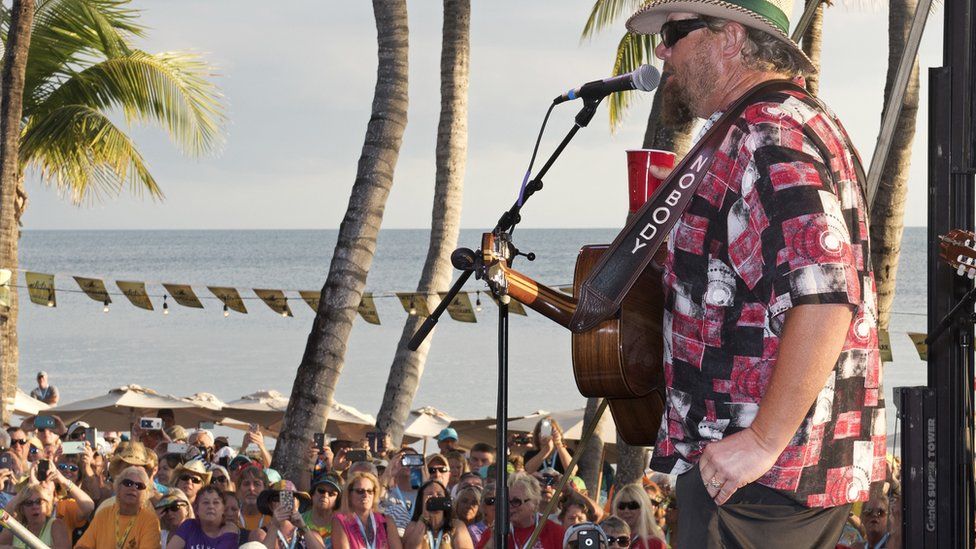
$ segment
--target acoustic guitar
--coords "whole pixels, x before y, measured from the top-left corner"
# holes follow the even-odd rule
[[[607,398],[620,437],[630,445],[648,446],[654,444],[663,414],[666,394],[663,364],[663,295],[660,270],[653,261],[633,286],[616,315],[590,331],[572,334],[573,371],[577,386],[582,396]],[[500,295],[507,295],[568,329],[577,303],[573,297],[537,282],[510,267],[513,249],[506,234],[484,233],[482,241],[479,275]],[[589,245],[582,248],[578,256],[574,274],[573,295],[578,295],[580,287],[609,245]]]
[[[940,258],[956,269],[957,274],[972,279],[976,278],[976,234],[962,229],[953,229],[945,235],[940,235]]]

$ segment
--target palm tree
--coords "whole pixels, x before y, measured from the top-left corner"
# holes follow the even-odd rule
[[[437,134],[435,192],[429,248],[417,290],[419,295],[426,296],[429,311],[437,305],[436,292],[445,291],[451,280],[452,268],[450,256],[457,244],[462,201],[467,145],[467,94],[469,79],[470,39],[470,0],[444,0],[441,69],[441,112]],[[406,346],[423,321],[422,317],[412,315],[407,318],[390,371],[381,407],[377,416],[377,427],[379,431],[391,434],[393,445],[398,446],[401,441],[405,424],[422,375],[433,333],[429,334],[423,344],[415,351],[410,351]]]
[[[24,82],[34,13],[34,0],[13,0],[11,17],[3,60],[2,81],[2,94],[0,98],[0,266],[15,272],[17,265],[17,243],[19,236],[16,208],[19,179],[19,143],[23,105]],[[10,305],[0,318],[0,393],[4,398],[0,400],[0,417],[5,423],[10,418],[6,403],[13,400],[17,385],[17,373],[18,351],[16,325],[18,309],[16,288],[11,284]]]
[[[914,139],[919,97],[919,82],[918,65],[916,56],[887,158],[882,171],[877,192],[870,210],[870,230],[871,258],[876,279],[879,329],[887,330],[890,320],[891,306],[894,298],[897,268],[900,252],[912,144]],[[890,109],[890,96],[898,66],[904,53],[909,32],[917,6],[917,0],[893,0],[889,5],[889,58],[884,95],[885,99],[883,113]]]
[[[343,367],[346,347],[375,251],[376,241],[390,189],[407,120],[408,94],[408,33],[406,0],[373,0],[374,17],[376,21],[379,59],[371,116],[345,216],[341,224],[327,279],[321,291],[319,306],[295,380],[274,456],[274,466],[286,478],[296,478],[310,466],[307,449],[313,432],[323,432],[338,379]]]
[[[33,24],[26,65],[19,90],[4,88],[12,95],[22,91],[23,107],[16,130],[21,140],[14,178],[19,194],[20,206],[0,209],[0,265],[14,270],[17,266],[17,227],[27,199],[23,189],[24,174],[29,170],[77,205],[117,194],[126,189],[137,194],[147,192],[155,199],[162,199],[162,191],[131,138],[110,117],[120,112],[127,123],[146,123],[161,126],[179,148],[191,156],[215,151],[222,142],[221,127],[225,119],[218,89],[208,80],[213,69],[194,54],[175,52],[150,54],[131,47],[132,40],[145,32],[135,21],[140,12],[128,6],[129,0],[41,0],[33,11]],[[4,398],[12,398],[16,389],[16,304],[0,328]],[[11,36],[18,34],[6,12],[0,22]],[[4,180],[4,193],[11,186]]]

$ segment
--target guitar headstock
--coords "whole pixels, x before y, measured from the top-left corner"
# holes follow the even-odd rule
[[[481,275],[489,286],[496,292],[501,295],[506,293],[508,284],[506,276],[511,258],[511,247],[508,240],[508,235],[504,233],[499,234],[490,232],[483,234],[481,250],[482,254],[482,271]]]
[[[948,234],[940,236],[940,258],[956,270],[957,274],[961,276],[967,276],[971,279],[976,278],[976,233],[959,229],[952,229]]]

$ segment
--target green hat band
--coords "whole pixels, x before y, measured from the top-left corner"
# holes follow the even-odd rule
[[[771,22],[785,34],[789,36],[789,27],[790,25],[788,16],[779,8],[770,2],[763,0],[726,0],[727,3],[738,6],[746,10],[751,11],[767,19]]]

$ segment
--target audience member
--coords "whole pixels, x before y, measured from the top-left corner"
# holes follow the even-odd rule
[[[116,475],[114,485],[116,495],[112,505],[104,505],[95,515],[90,525],[75,547],[77,549],[161,549],[161,534],[159,520],[153,511],[145,505],[149,497],[150,478],[145,469],[138,466],[127,466]]]
[[[508,482],[510,530],[506,537],[506,546],[524,547],[529,540],[536,525],[542,520],[538,512],[541,493],[538,481],[530,475],[523,472],[516,472],[509,477]],[[561,525],[553,521],[545,520],[537,541],[543,549],[562,549],[564,531]],[[482,549],[491,541],[492,534],[491,530],[484,532],[477,548]]]
[[[30,396],[35,399],[39,400],[51,406],[56,406],[59,401],[59,392],[56,386],[50,385],[47,372],[43,371],[39,371],[36,376],[37,386],[31,391]]]
[[[54,510],[53,491],[44,487],[35,480],[32,473],[30,480],[8,504],[8,510],[12,510],[15,519],[17,520],[51,549],[68,549],[72,547],[69,531],[63,521],[54,516]],[[22,543],[19,539],[15,539],[10,529],[5,529],[0,535],[0,546],[15,547]]]
[[[224,509],[224,500],[222,492],[217,486],[207,485],[200,489],[193,505],[195,517],[185,520],[171,535],[165,549],[196,549],[200,548],[211,549],[236,549],[239,545],[239,530],[235,522],[226,520]]]
[[[321,537],[326,547],[330,549],[334,513],[338,510],[341,503],[341,489],[339,479],[328,474],[321,474],[313,479],[311,496],[312,504],[311,509],[302,514],[305,525]]]
[[[450,451],[457,449],[458,443],[458,436],[456,430],[448,427],[441,430],[437,436],[437,441],[440,453],[445,454]]]
[[[661,532],[655,520],[650,500],[641,485],[634,483],[623,486],[616,494],[612,508],[612,513],[627,523],[632,535],[632,546],[636,549],[666,549],[663,532]]]
[[[351,476],[346,482],[342,496],[342,512],[334,515],[332,533],[332,544],[334,549],[402,549],[401,540],[394,523],[379,512],[377,502],[382,496],[382,488],[377,478],[369,473],[358,473]]]
[[[469,535],[473,544],[477,544],[484,529],[477,526],[483,523],[483,514],[481,508],[481,504],[483,491],[481,487],[477,486],[466,486],[459,489],[453,500],[454,517],[463,522],[467,527]]]
[[[193,509],[187,496],[179,488],[173,488],[167,495],[162,497],[154,506],[158,518],[160,523],[161,535],[161,546],[166,547],[169,540],[169,536],[176,531],[183,522],[188,519],[194,517]]]
[[[523,457],[525,461],[524,467],[527,472],[532,473],[545,468],[553,468],[562,475],[572,459],[572,455],[565,446],[562,439],[562,431],[557,421],[548,416],[538,421],[532,432],[532,439],[535,449],[526,451]]]
[[[451,502],[446,487],[438,481],[430,480],[423,485],[418,492],[414,506],[412,520],[406,529],[403,538],[403,549],[473,549],[473,545],[466,526],[463,522],[453,517]]]
[[[495,462],[495,455],[494,448],[488,444],[480,442],[472,445],[468,458],[469,469],[474,472],[479,472],[484,468]]]

